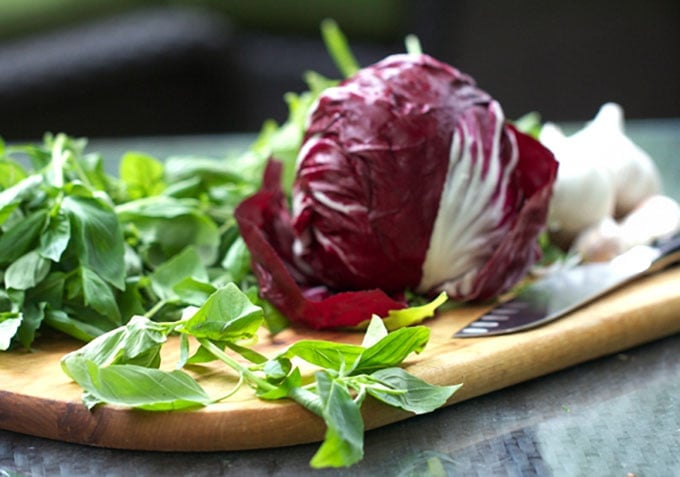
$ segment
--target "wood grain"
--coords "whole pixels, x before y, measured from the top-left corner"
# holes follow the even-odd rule
[[[17,351],[0,354],[0,428],[48,438],[96,446],[127,449],[173,451],[211,451],[277,447],[317,441],[323,439],[324,425],[318,418],[291,401],[267,402],[258,400],[246,389],[227,400],[200,410],[177,412],[141,412],[113,406],[100,406],[90,412],[80,403],[80,390],[60,369],[59,360],[66,353],[78,347],[79,343],[62,337],[48,336],[38,341],[33,352]],[[409,371],[429,382],[442,385],[464,383],[449,405],[669,335],[680,332],[680,268],[675,268],[631,284],[557,321],[530,331],[497,337],[453,339],[452,334],[490,306],[470,306],[447,312],[427,322],[432,331],[431,341],[424,352],[409,359],[405,364]],[[288,330],[272,339],[263,335],[257,347],[264,354],[274,354],[299,338],[316,338],[358,342],[361,334]],[[217,365],[194,366],[190,370],[213,396],[223,394],[236,382],[235,377]],[[368,400],[364,408],[365,426],[369,429],[407,418],[411,415]],[[177,342],[170,342],[163,354],[164,366],[172,367],[178,356]]]

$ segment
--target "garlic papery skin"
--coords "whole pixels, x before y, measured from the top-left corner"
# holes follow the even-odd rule
[[[557,178],[553,188],[553,194],[550,204],[548,218],[548,228],[556,244],[567,247],[580,232],[599,223],[603,219],[613,215],[615,204],[615,187],[610,171],[598,161],[592,149],[583,147],[564,135],[557,125],[547,122],[543,127],[539,138],[540,142],[552,151],[559,164]]]
[[[572,151],[588,157],[592,160],[605,167],[611,174],[615,189],[615,217],[619,218],[628,214],[646,199],[661,192],[661,181],[659,172],[651,157],[631,140],[625,133],[624,122],[624,112],[620,105],[611,102],[602,105],[595,118],[582,129],[566,139],[573,147]]]

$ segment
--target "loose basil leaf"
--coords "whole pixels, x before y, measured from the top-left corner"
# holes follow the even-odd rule
[[[71,373],[72,363],[77,359],[85,359],[93,362],[101,366],[106,366],[114,364],[132,364],[157,368],[160,364],[160,348],[166,341],[171,328],[155,322],[140,316],[135,316],[126,325],[117,328],[99,336],[84,346],[64,356],[61,361],[62,368],[67,375],[74,377]]]
[[[22,321],[22,314],[15,312],[2,312],[0,315],[0,350],[5,351],[9,349],[12,340],[20,326]]]
[[[376,343],[364,351],[354,369],[352,374],[367,373],[382,368],[395,366],[401,363],[410,353],[422,351],[429,339],[430,333],[430,329],[423,326],[402,328],[392,332]]]
[[[311,460],[310,465],[315,468],[330,467],[342,467],[352,465],[363,458],[363,439],[364,425],[358,404],[354,401],[346,388],[334,380],[326,372],[318,371],[315,376],[319,395],[323,404],[322,414],[327,427],[324,441]]]
[[[301,374],[298,368],[294,368],[274,389],[256,389],[256,393],[259,398],[266,400],[276,400],[286,398],[290,398],[294,400],[310,411],[318,415],[321,415],[321,402],[318,395],[300,387],[302,382]]]
[[[355,363],[358,357],[364,352],[364,348],[360,346],[342,343],[319,340],[300,340],[291,345],[282,355],[289,358],[296,356],[310,363],[323,368],[339,371],[348,367]]]
[[[102,367],[90,360],[83,358],[76,358],[71,361],[69,369],[73,378],[87,393],[86,405],[90,408],[99,403],[116,404],[151,411],[170,411],[205,406],[213,401],[194,379],[183,371],[175,370],[169,372],[135,365],[114,365]]]
[[[247,297],[235,284],[231,283],[212,294],[203,306],[188,320],[182,323],[178,331],[188,333],[196,337],[217,341],[234,341],[253,337],[256,333],[263,320],[263,313],[261,308],[253,304]]]
[[[390,389],[395,390],[402,390],[406,392],[398,393],[386,392],[378,387],[367,387],[367,392],[374,397],[391,406],[400,408],[417,414],[428,413],[444,405],[447,400],[463,385],[445,386],[438,386],[430,384],[410,374],[402,368],[395,367],[378,370],[369,375],[374,379]]]

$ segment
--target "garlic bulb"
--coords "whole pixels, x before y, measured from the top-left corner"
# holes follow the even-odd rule
[[[628,214],[646,199],[660,192],[661,184],[659,172],[651,158],[625,135],[623,109],[615,103],[606,103],[600,109],[595,118],[582,129],[567,138],[556,125],[549,123],[544,125],[539,138],[544,145],[551,149],[559,163],[559,168],[548,219],[551,232],[556,242],[564,246],[570,244],[579,233],[586,229],[595,227],[608,217],[620,218]]]

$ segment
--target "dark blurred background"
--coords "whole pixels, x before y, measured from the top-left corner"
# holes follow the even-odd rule
[[[285,92],[305,90],[301,74],[310,68],[334,78],[338,75],[324,48],[318,28],[322,18],[334,18],[346,34],[361,65],[370,64],[391,53],[403,51],[403,37],[412,32],[419,37],[425,51],[474,76],[480,86],[499,100],[510,119],[536,109],[546,121],[587,120],[608,100],[623,104],[628,118],[680,117],[680,3],[676,0],[568,0],[557,2],[533,0],[498,1],[486,0],[102,0],[3,0],[0,4],[0,135],[6,140],[33,140],[47,131],[92,137],[107,137],[256,131],[266,118],[286,119]]]

